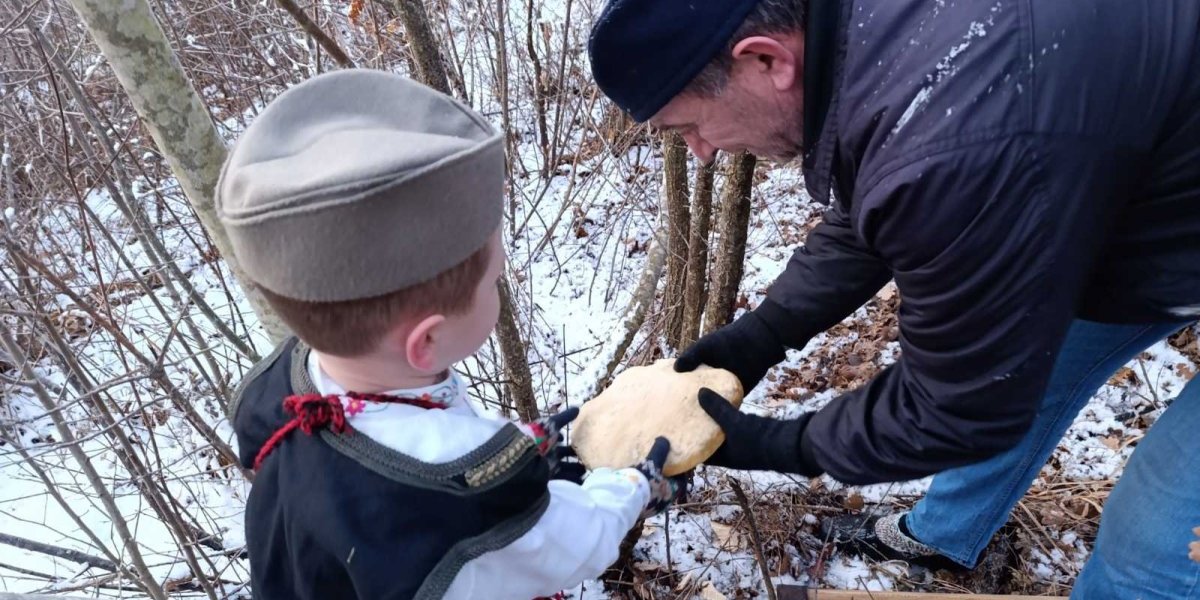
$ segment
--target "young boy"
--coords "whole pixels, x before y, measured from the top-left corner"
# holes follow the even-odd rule
[[[255,598],[485,598],[526,600],[555,593],[597,576],[617,557],[618,545],[639,517],[665,508],[674,496],[675,484],[660,475],[669,444],[661,438],[645,462],[629,469],[593,471],[582,485],[554,478],[560,427],[574,417],[575,410],[524,428],[475,415],[452,365],[479,350],[497,322],[498,285],[505,259],[500,233],[504,164],[503,139],[472,109],[402,77],[377,71],[347,70],[316,77],[281,94],[246,130],[224,166],[216,197],[218,213],[244,269],[295,335],[246,375],[231,411],[243,465],[257,472],[246,510],[246,532]]]

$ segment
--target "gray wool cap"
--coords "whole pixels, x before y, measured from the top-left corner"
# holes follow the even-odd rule
[[[243,134],[226,160],[216,191],[216,211],[231,240],[237,258],[252,281],[281,296],[314,303],[378,297],[422,282],[462,262],[485,244],[501,223],[505,157],[502,138],[478,113],[455,100],[404,77],[379,71],[352,69],[320,75],[290,89],[272,101]]]

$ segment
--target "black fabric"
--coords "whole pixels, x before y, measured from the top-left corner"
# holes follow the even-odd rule
[[[834,79],[834,62],[826,60],[812,63],[806,61],[803,79],[804,97],[811,110],[806,110],[803,116],[803,140],[817,140],[824,125],[830,105]],[[837,50],[837,44],[841,36],[839,29],[840,7],[837,3],[829,2],[802,0],[810,3],[807,7],[804,45],[806,56],[832,56]]]
[[[809,420],[801,445],[836,479],[859,484],[919,477],[986,458],[1017,444],[1031,423],[1069,323],[1076,318],[1116,323],[1189,321],[1200,315],[1200,4],[1194,0],[1037,2],[1022,0],[947,3],[918,0],[810,0],[810,15],[838,15],[837,34],[810,42],[804,64],[832,72],[827,95],[817,80],[806,90],[807,112],[827,115],[819,125],[806,117],[806,130],[821,131],[817,139],[806,138],[806,181],[814,199],[831,199],[829,211],[769,291],[777,334],[794,346],[852,312],[892,276],[900,293],[901,359],[867,385],[831,402]]]
[[[700,2],[692,0],[609,0],[593,25],[588,45],[592,76],[603,93],[640,123],[654,115],[688,84],[728,43],[730,38],[759,0],[707,0]]]
[[[766,470],[810,476],[815,476],[821,473],[811,455],[807,454],[800,443],[804,429],[812,415],[806,414],[795,420],[780,420],[742,413],[717,393],[705,388],[699,392],[699,403],[709,416],[719,425],[727,439],[705,463],[712,465],[745,470]]]
[[[773,304],[768,300],[762,307],[738,319],[732,323],[703,336],[681,354],[672,365],[676,372],[689,372],[703,364],[731,371],[737,376],[745,393],[755,387],[770,368],[784,359],[786,355],[786,346],[776,332],[781,331],[792,333],[793,328],[776,324],[772,325],[762,318],[763,314],[772,314]],[[795,324],[788,320],[788,326]]]
[[[548,501],[546,462],[535,454],[519,462],[511,479],[482,493],[461,490],[457,493],[400,483],[337,451],[316,435],[308,436],[296,430],[267,456],[252,486],[244,516],[254,598],[343,599],[391,599],[414,598],[435,569],[444,587],[462,564],[440,564],[456,545],[455,556],[476,540],[486,545],[490,533],[506,530],[516,537],[537,519]],[[271,358],[273,364],[257,373],[244,385],[234,420],[241,462],[247,469],[265,440],[288,420],[281,407],[283,398],[293,393],[291,378],[294,340],[289,340],[289,349]]]

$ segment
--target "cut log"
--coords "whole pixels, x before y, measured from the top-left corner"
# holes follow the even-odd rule
[[[803,586],[782,585],[778,587],[778,600],[949,600],[958,599],[983,600],[1044,600],[1047,596],[1001,595],[968,594],[952,593],[891,592],[884,591],[824,590],[811,589]]]

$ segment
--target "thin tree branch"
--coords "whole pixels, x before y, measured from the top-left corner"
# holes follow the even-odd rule
[[[119,570],[116,562],[75,550],[52,545],[0,532],[0,543],[22,549],[71,561],[115,572]]]
[[[293,0],[276,0],[277,4],[290,14],[306,33],[315,39],[322,49],[344,68],[355,68],[356,65],[343,49],[327,34]]]

